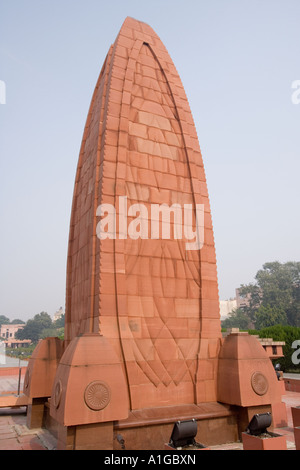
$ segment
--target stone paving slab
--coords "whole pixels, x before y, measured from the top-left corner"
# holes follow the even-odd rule
[[[0,411],[0,450],[46,450],[46,447],[38,435],[41,430],[29,430],[25,433],[23,426],[26,426],[26,407],[17,409],[5,408]]]

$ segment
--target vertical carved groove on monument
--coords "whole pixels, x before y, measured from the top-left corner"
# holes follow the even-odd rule
[[[99,125],[99,137],[97,143],[97,155],[95,179],[94,190],[93,213],[93,225],[92,238],[93,242],[92,251],[91,282],[91,290],[90,294],[91,298],[90,315],[90,321],[89,332],[99,332],[99,325],[95,326],[95,318],[99,316],[99,276],[100,264],[99,241],[96,235],[96,229],[97,221],[96,214],[98,205],[102,202],[101,180],[103,175],[103,168],[101,172],[101,163],[104,164],[104,148],[105,142],[104,117],[107,112],[108,96],[107,90],[108,84],[108,73],[112,57],[113,45],[110,49],[104,65],[103,82],[103,88],[101,104],[101,115]]]
[[[201,254],[200,250],[196,250],[196,264],[194,259],[192,265],[185,263],[185,269],[189,270],[187,277],[191,274],[199,290],[199,320],[200,324],[199,328],[198,347],[194,350],[196,351],[195,358],[196,359],[195,366],[195,370],[193,376],[191,375],[192,381],[194,385],[194,390],[195,400],[196,402],[196,388],[195,388],[197,379],[198,361],[201,346],[202,320],[202,311],[201,294],[202,288],[201,284],[202,279],[201,274]],[[194,210],[196,206],[196,202],[192,177],[190,166],[190,161],[185,141],[184,133],[182,128],[181,121],[179,118],[177,109],[172,91],[166,75],[159,62],[153,50],[149,44],[148,46],[151,52],[157,62],[166,83],[173,105],[173,113],[178,123],[180,130],[180,135],[182,139],[182,144],[184,155],[184,161],[187,167],[187,173],[189,189],[191,191]],[[182,260],[186,260],[187,252],[183,248],[181,243],[181,247]],[[180,176],[178,172],[175,175]],[[183,204],[187,202],[184,199]]]
[[[119,136],[121,116],[116,110],[122,109],[121,101],[119,96],[120,92],[116,90],[112,83],[116,75],[114,68],[115,54],[118,43],[117,39],[115,43],[112,47],[112,56],[108,73],[108,89],[106,97],[105,114],[103,121],[105,128],[105,137],[106,153],[104,151],[103,174],[109,175],[109,178],[113,178],[112,188],[108,189],[101,185],[99,187],[99,200],[103,203],[113,203],[116,210],[118,207],[117,199],[120,192],[117,190],[120,178],[118,174],[117,157],[117,149],[120,142]],[[101,256],[105,256],[109,255],[109,262],[111,267],[107,270],[114,275],[114,284],[109,286],[109,292],[108,296],[113,297],[113,302],[109,303],[110,311],[108,316],[110,325],[105,321],[103,315],[108,315],[105,310],[103,298],[107,293],[107,285],[101,281],[101,273],[99,280],[99,330],[109,331],[108,336],[113,346],[121,361],[126,379],[128,392],[129,404],[131,410],[132,406],[129,383],[130,384],[127,367],[125,359],[125,353],[121,339],[121,327],[118,312],[118,306],[121,297],[124,298],[124,292],[117,281],[117,277],[122,269],[118,266],[117,257],[120,259],[121,253],[124,253],[124,246],[122,251],[121,249],[122,240],[118,240],[118,234],[115,239],[107,241],[109,245],[111,241],[114,249],[106,251],[105,246],[107,239],[100,246],[100,250],[99,255],[101,272]],[[117,80],[123,80],[125,74],[125,70],[117,73]],[[116,339],[115,333],[111,334],[111,330],[114,330],[115,325],[117,325],[118,334]],[[109,134],[110,140],[106,141],[106,131]],[[115,168],[105,171],[106,164],[108,168]],[[105,249],[102,254],[101,246]],[[113,139],[110,137],[114,134]]]
[[[157,388],[162,383],[166,388],[172,383],[177,386],[183,381],[189,381],[194,385],[196,380],[197,358],[200,346],[201,313],[200,308],[200,264],[199,253],[190,259],[186,255],[184,240],[130,240],[124,240],[127,294],[127,307],[128,323],[125,335],[120,327],[120,335],[124,348],[130,382],[134,383],[134,363],[138,366],[145,378]],[[126,195],[128,199],[128,205],[139,203],[150,209],[150,204],[191,204],[195,207],[188,162],[183,135],[174,100],[168,81],[155,55],[147,43],[143,43],[136,64],[132,86],[129,115],[128,144],[126,172]]]
[[[98,138],[102,138],[99,132],[99,125],[102,106],[102,100],[106,67],[110,54],[108,54],[101,71],[92,99],[87,119],[78,163],[72,207],[70,229],[67,274],[66,313],[66,338],[69,342],[74,336],[92,329],[91,321],[92,295],[95,270],[93,266],[95,262],[94,236],[95,230],[95,209],[97,177],[93,169],[98,168],[99,153],[98,148]]]
[[[82,172],[82,168],[85,158],[85,148],[89,133],[89,128],[92,117],[94,111],[96,98],[101,80],[101,76],[100,74],[91,103],[84,132],[76,174],[75,186],[74,191],[72,207],[70,228],[68,254],[67,267],[66,305],[66,331],[65,335],[67,340],[71,340],[74,335],[76,335],[77,325],[77,313],[78,305],[76,305],[77,298],[74,298],[74,291],[79,281],[78,267],[82,265],[82,260],[83,258],[78,249],[79,239],[79,231],[77,227],[79,218],[78,213],[80,209],[78,200],[80,196],[81,185],[80,180]],[[80,299],[81,295],[78,296]]]

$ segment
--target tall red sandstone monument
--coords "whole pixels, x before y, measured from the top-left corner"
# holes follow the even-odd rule
[[[30,416],[34,416],[34,405],[41,406],[45,398],[50,397],[50,418],[58,425],[58,449],[85,448],[119,449],[121,440],[127,449],[160,448],[169,439],[174,421],[196,418],[201,423],[200,436],[209,441],[235,438],[234,415],[228,403],[233,406],[231,398],[222,399],[223,388],[217,387],[219,355],[222,344],[220,321],[216,259],[210,206],[202,157],[190,107],[178,73],[164,45],[149,25],[127,17],[106,57],[94,92],[84,132],[76,176],[70,227],[67,273],[65,339],[62,352],[56,341],[51,350],[51,379],[36,351],[26,379],[27,394],[35,398]],[[34,366],[48,387],[34,393],[31,376]],[[227,356],[239,354],[228,347],[222,357],[225,368],[219,377],[221,382],[226,381]],[[101,222],[111,209],[112,225],[107,223],[106,232],[101,231]],[[196,238],[198,232],[202,234],[201,242],[196,248],[187,233],[194,233]],[[197,220],[197,207],[202,207],[202,217]],[[259,397],[254,405],[265,405]],[[238,381],[238,372],[233,379]]]
[[[220,324],[216,260],[209,202],[203,163],[192,114],[180,79],[168,52],[149,25],[127,18],[104,63],[92,101],[83,138],[76,178],[69,243],[65,340],[70,341],[81,333],[99,333],[109,340],[123,365],[128,382],[128,395],[133,409],[147,407],[214,401],[216,397],[215,387],[216,363],[220,340]],[[127,208],[137,203],[147,209],[149,220],[153,204],[180,205],[183,209],[185,204],[203,204],[205,209],[205,224],[204,245],[201,250],[186,250],[186,240],[174,239],[172,227],[169,239],[131,239],[129,235],[123,240],[117,223],[116,238],[99,240],[95,231],[100,220],[96,209],[102,204],[112,204],[119,212],[119,196],[127,196]]]

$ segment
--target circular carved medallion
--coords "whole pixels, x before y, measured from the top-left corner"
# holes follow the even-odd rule
[[[53,399],[53,403],[56,409],[57,408],[58,408],[60,404],[62,393],[63,389],[62,384],[60,380],[59,379],[55,386]]]
[[[95,411],[99,411],[103,409],[107,406],[110,401],[111,394],[109,387],[105,382],[99,381],[94,381],[89,384],[85,389],[84,398],[86,404],[91,410]]]
[[[260,372],[256,372],[252,375],[251,380],[251,384],[253,389],[255,393],[261,396],[266,394],[268,390],[269,386],[268,381],[264,374]]]

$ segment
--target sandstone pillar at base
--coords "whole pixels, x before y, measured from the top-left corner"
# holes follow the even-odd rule
[[[294,428],[294,432],[295,442],[296,450],[300,450],[300,427],[296,427]]]
[[[65,426],[59,425],[58,432],[57,450],[113,450],[113,422],[107,422],[105,423],[98,423],[73,426]]]
[[[245,407],[237,407],[237,415],[238,431],[239,439],[241,439],[243,431],[244,432],[245,432],[251,420],[255,414],[270,413],[272,412],[271,405],[263,405],[265,406]],[[273,429],[273,422],[271,426],[269,429]]]
[[[40,397],[38,398],[32,398],[32,403],[28,406],[27,411],[27,417],[26,424],[29,429],[38,428],[39,428],[43,427],[44,415],[44,411],[45,403],[47,402],[48,398]]]

